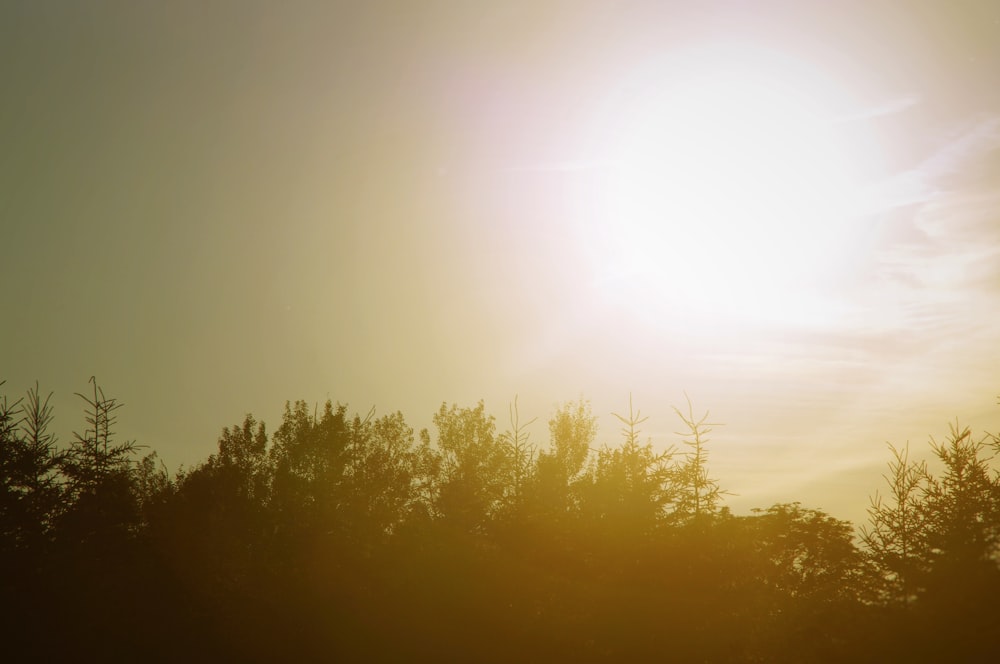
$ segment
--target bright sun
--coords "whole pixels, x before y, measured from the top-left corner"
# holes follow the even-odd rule
[[[609,289],[643,295],[641,306],[651,307],[652,300],[741,319],[783,321],[824,316],[816,296],[816,285],[836,274],[859,231],[861,181],[859,163],[876,155],[866,154],[848,122],[840,121],[850,104],[830,83],[786,57],[760,50],[714,48],[690,53],[644,70],[622,85],[604,110],[598,131],[608,165],[594,184],[596,241],[600,246],[602,281]]]

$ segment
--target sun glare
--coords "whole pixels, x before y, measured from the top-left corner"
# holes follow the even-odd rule
[[[741,49],[709,49],[645,68],[620,86],[601,113],[600,141],[608,164],[592,187],[597,218],[590,225],[599,248],[599,281],[612,297],[625,290],[656,296],[643,298],[643,307],[680,305],[743,320],[785,321],[826,316],[815,295],[819,283],[834,278],[858,229],[860,180],[857,160],[867,158],[850,132],[850,123],[838,122],[850,104],[833,85],[792,60],[771,53]]]

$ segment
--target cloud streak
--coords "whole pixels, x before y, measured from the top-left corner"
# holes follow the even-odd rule
[[[896,114],[903,112],[915,106],[920,103],[920,99],[913,95],[908,95],[891,100],[856,113],[840,117],[835,120],[835,124],[842,124],[868,120]]]
[[[954,173],[968,164],[969,160],[977,156],[994,151],[1000,146],[1000,115],[994,115],[975,122],[971,126],[959,132],[957,136],[932,155],[926,159],[915,169],[928,183]]]

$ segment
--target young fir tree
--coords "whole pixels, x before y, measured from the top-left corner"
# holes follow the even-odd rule
[[[928,476],[926,462],[912,462],[909,457],[909,445],[899,449],[889,444],[893,459],[888,463],[889,472],[883,475],[889,491],[887,499],[877,492],[870,500],[868,523],[860,528],[860,539],[866,549],[866,556],[876,575],[876,591],[886,600],[908,604],[915,600],[921,577],[927,571],[926,512],[921,506]]]
[[[665,509],[675,498],[671,474],[671,463],[675,450],[671,447],[661,452],[655,452],[651,440],[641,444],[639,426],[649,419],[634,409],[630,395],[628,416],[612,413],[623,425],[621,431],[624,441],[618,448],[612,448],[606,445],[599,450],[591,466],[589,481],[585,489],[585,508],[590,517],[614,529],[620,529],[633,535],[648,534],[664,513]]]
[[[500,434],[499,439],[509,455],[512,468],[512,494],[511,499],[515,506],[522,502],[526,484],[530,481],[533,470],[536,453],[535,446],[530,443],[530,433],[525,429],[538,419],[534,418],[522,424],[520,420],[516,394],[513,403],[509,404],[510,429]]]
[[[133,457],[137,447],[134,441],[117,442],[115,438],[116,414],[123,404],[106,396],[94,377],[90,378],[93,388],[92,395],[77,394],[85,403],[85,421],[88,426],[83,433],[74,432],[74,440],[62,459],[61,469],[67,483],[68,503],[59,528],[69,541],[79,543],[90,540],[105,541],[128,534],[138,523],[138,503],[132,485]]]
[[[722,496],[728,493],[720,488],[717,480],[708,476],[708,435],[717,424],[708,422],[709,415],[708,411],[699,419],[695,419],[690,399],[685,394],[687,401],[686,414],[674,406],[674,411],[687,428],[686,432],[674,432],[683,437],[683,444],[689,448],[683,461],[676,467],[674,481],[678,492],[676,503],[675,515],[685,519],[690,518],[697,519],[717,513]]]

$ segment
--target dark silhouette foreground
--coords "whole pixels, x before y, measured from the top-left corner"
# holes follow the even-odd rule
[[[568,403],[551,416],[547,448],[534,447],[512,406],[510,429],[500,433],[481,402],[471,409],[443,405],[434,416],[434,433],[412,431],[401,414],[349,416],[345,406],[287,404],[281,425],[271,435],[252,417],[222,432],[216,453],[192,469],[170,475],[153,453],[139,459],[137,445],[114,438],[116,401],[106,397],[94,381],[85,401],[84,429],[64,448],[47,431],[52,411],[36,386],[21,400],[0,399],[0,592],[4,659],[58,661],[578,661],[775,662],[994,661],[1000,640],[1000,480],[989,464],[999,442],[954,425],[946,441],[930,446],[941,471],[935,475],[894,447],[884,490],[871,499],[870,518],[856,543],[851,524],[792,501],[736,517],[722,505],[725,493],[708,474],[708,418],[677,410],[687,432],[678,448],[659,452],[641,438],[642,416],[629,405],[619,446],[597,446],[596,422],[586,402]]]

